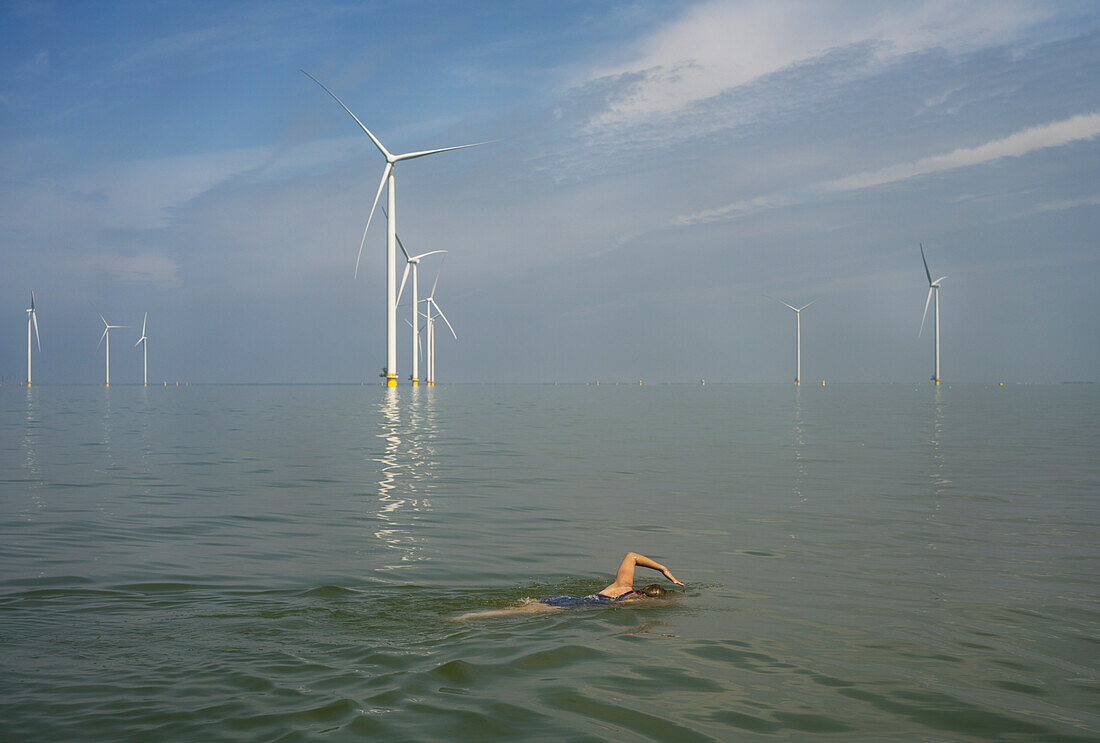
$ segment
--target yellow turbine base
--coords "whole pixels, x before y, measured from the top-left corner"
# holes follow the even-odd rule
[[[800,386],[800,380],[796,380],[796,386]]]
[[[938,386],[940,384],[940,380],[936,379],[934,384]]]
[[[419,386],[418,381],[418,380],[414,378],[415,379],[411,380],[411,386],[415,387]]]
[[[397,387],[397,380],[396,376],[387,376],[386,381],[386,387]]]

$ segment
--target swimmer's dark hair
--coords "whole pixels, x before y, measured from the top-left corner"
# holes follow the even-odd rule
[[[667,596],[668,591],[658,584],[649,584],[637,592],[647,597],[660,598]]]

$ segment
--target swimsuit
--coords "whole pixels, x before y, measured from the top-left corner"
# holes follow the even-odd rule
[[[632,590],[617,597],[610,597],[601,593],[593,594],[584,597],[558,596],[540,599],[541,603],[551,606],[567,608],[581,606],[596,606],[607,605],[621,601],[636,592]]]

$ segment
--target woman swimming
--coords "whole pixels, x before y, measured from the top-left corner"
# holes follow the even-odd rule
[[[534,601],[529,600],[523,604],[505,609],[481,611],[464,614],[456,618],[461,619],[533,612],[585,606],[598,606],[637,601],[646,598],[660,598],[667,595],[667,591],[658,584],[650,584],[635,592],[633,586],[636,565],[659,571],[675,585],[684,586],[665,566],[649,558],[631,551],[623,559],[618,568],[614,582],[597,593],[581,597],[563,596],[548,597]]]

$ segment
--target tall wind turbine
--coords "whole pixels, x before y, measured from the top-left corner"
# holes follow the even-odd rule
[[[801,307],[797,308],[773,297],[767,297],[782,304],[795,312],[796,320],[796,371],[795,384],[800,386],[800,379],[801,375],[800,370],[801,357],[800,346],[800,313],[805,309],[817,301],[816,299]]]
[[[929,286],[929,292],[927,296],[921,326],[918,337],[923,333],[923,326],[927,315],[929,303],[935,294],[934,319],[934,371],[931,379],[936,385],[940,384],[940,355],[939,340],[940,318],[938,294],[942,281],[948,277],[943,276],[933,281],[923,250],[923,245],[919,244]]]
[[[143,383],[147,388],[147,340],[146,331],[147,311],[143,318],[142,333],[141,338],[135,343],[135,347],[140,344],[143,345]]]
[[[396,357],[396,304],[395,279],[396,249],[395,166],[399,162],[448,151],[488,144],[483,142],[401,154],[391,154],[364,124],[330,90],[311,75],[302,70],[304,74],[318,84],[351,116],[367,135],[385,158],[386,162],[375,198],[364,231],[356,263],[355,276],[358,267],[369,226],[383,189],[388,185],[386,277],[387,352],[386,385],[391,388],[397,386]]]
[[[439,253],[446,253],[448,250],[436,250],[423,253],[415,256],[411,256],[397,235],[397,242],[406,259],[406,266],[402,277],[395,304],[399,304],[406,281],[409,277],[411,266],[412,284],[412,319],[410,323],[412,330],[412,361],[411,386],[419,386],[419,335],[418,266],[422,258]],[[383,209],[384,216],[387,210]]]
[[[99,315],[105,326],[105,329],[100,340],[101,345],[106,338],[106,386],[109,387],[110,381],[110,377],[109,373],[110,369],[109,362],[109,330],[114,329],[128,327],[128,326],[112,325],[108,324],[101,314]]]
[[[457,341],[457,335],[434,298],[435,291],[438,281],[439,275],[438,272],[430,295],[422,301],[426,303],[425,318],[426,316],[427,348],[427,386],[435,386],[435,331],[434,327],[436,317],[442,318]]]
[[[31,352],[32,354],[31,339],[31,329],[33,324],[35,339],[38,346],[38,351],[41,352],[40,341],[36,317],[34,294],[32,289],[30,307],[26,310],[28,326],[27,333],[27,387],[31,386],[32,375]]]

